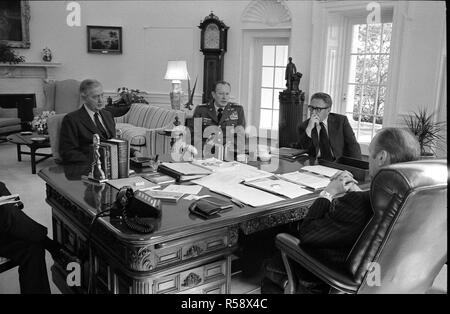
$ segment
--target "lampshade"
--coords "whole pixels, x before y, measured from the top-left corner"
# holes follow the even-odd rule
[[[167,70],[164,79],[169,80],[186,80],[190,77],[189,76],[187,69],[187,65],[186,61],[182,60],[177,60],[175,61],[168,61]]]

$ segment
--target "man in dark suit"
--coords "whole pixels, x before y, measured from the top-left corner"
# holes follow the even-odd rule
[[[103,89],[101,83],[96,80],[86,79],[80,83],[80,92],[83,103],[80,109],[67,114],[64,118],[61,126],[59,151],[64,162],[88,162],[92,150],[91,145],[93,142],[93,134],[99,134],[101,141],[116,137],[115,122],[113,117],[109,111],[103,109],[105,105],[103,101]]]
[[[49,251],[54,259],[75,261],[76,260],[55,241],[47,237],[47,228],[34,221],[22,211],[23,205],[20,201],[17,202],[0,205],[0,256],[8,258],[19,265],[19,280],[21,293],[26,294],[35,293],[46,294],[50,293],[50,289],[45,259],[45,250]],[[0,196],[12,195],[3,182],[0,182]]]
[[[305,218],[299,223],[292,226],[290,232],[298,237],[303,248],[309,250],[315,255],[334,267],[342,266],[352,247],[368,222],[373,215],[370,199],[369,191],[361,191],[350,173],[342,171],[336,174],[326,188],[321,192],[319,197],[311,206]],[[369,147],[369,172],[371,179],[383,167],[391,164],[416,160],[420,157],[420,148],[416,137],[406,130],[395,128],[387,128],[379,131],[373,139]],[[329,287],[302,268],[297,265],[296,272],[299,279],[299,292],[327,292]],[[262,285],[270,288],[271,282],[280,286],[286,283],[286,275],[280,256],[267,262],[265,268],[267,280]]]
[[[194,134],[191,129],[191,135],[195,138],[202,138],[202,144],[208,143],[212,145],[214,143],[220,144],[227,143],[224,141],[232,141],[235,145],[239,144],[237,142],[245,138],[244,132],[246,124],[244,111],[242,106],[235,103],[229,102],[231,86],[227,81],[217,81],[212,94],[213,99],[207,104],[200,105],[195,108],[193,116],[195,125],[195,121],[201,120],[202,134]],[[235,129],[240,126],[242,128]]]
[[[309,155],[314,158],[318,157],[329,161],[333,161],[343,156],[361,159],[361,153],[360,147],[356,139],[353,131],[346,116],[333,113],[330,113],[332,102],[331,97],[325,93],[315,93],[311,98],[310,104],[308,107],[311,114],[310,118],[299,125],[298,129],[299,135],[299,144],[300,148],[309,150]]]

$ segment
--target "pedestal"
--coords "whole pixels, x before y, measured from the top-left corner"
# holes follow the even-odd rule
[[[297,127],[302,121],[304,98],[304,92],[300,91],[291,91],[285,90],[279,93],[280,112],[279,113],[279,147],[290,147],[291,144],[298,142],[298,132]]]

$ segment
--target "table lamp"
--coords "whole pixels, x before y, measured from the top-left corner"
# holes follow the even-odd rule
[[[182,60],[183,61],[178,60],[174,61],[168,61],[167,70],[164,79],[168,80],[172,80],[172,90],[170,94],[171,105],[172,109],[180,110],[181,106],[181,97],[182,93],[181,84],[181,80],[186,80],[190,77],[187,71],[187,65],[186,61]]]

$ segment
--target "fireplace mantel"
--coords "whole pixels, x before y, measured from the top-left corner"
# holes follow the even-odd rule
[[[0,63],[0,78],[42,78],[47,80],[52,78],[51,77],[49,69],[54,68],[61,66],[61,63],[49,62],[27,62],[23,63],[14,64],[4,63]]]

